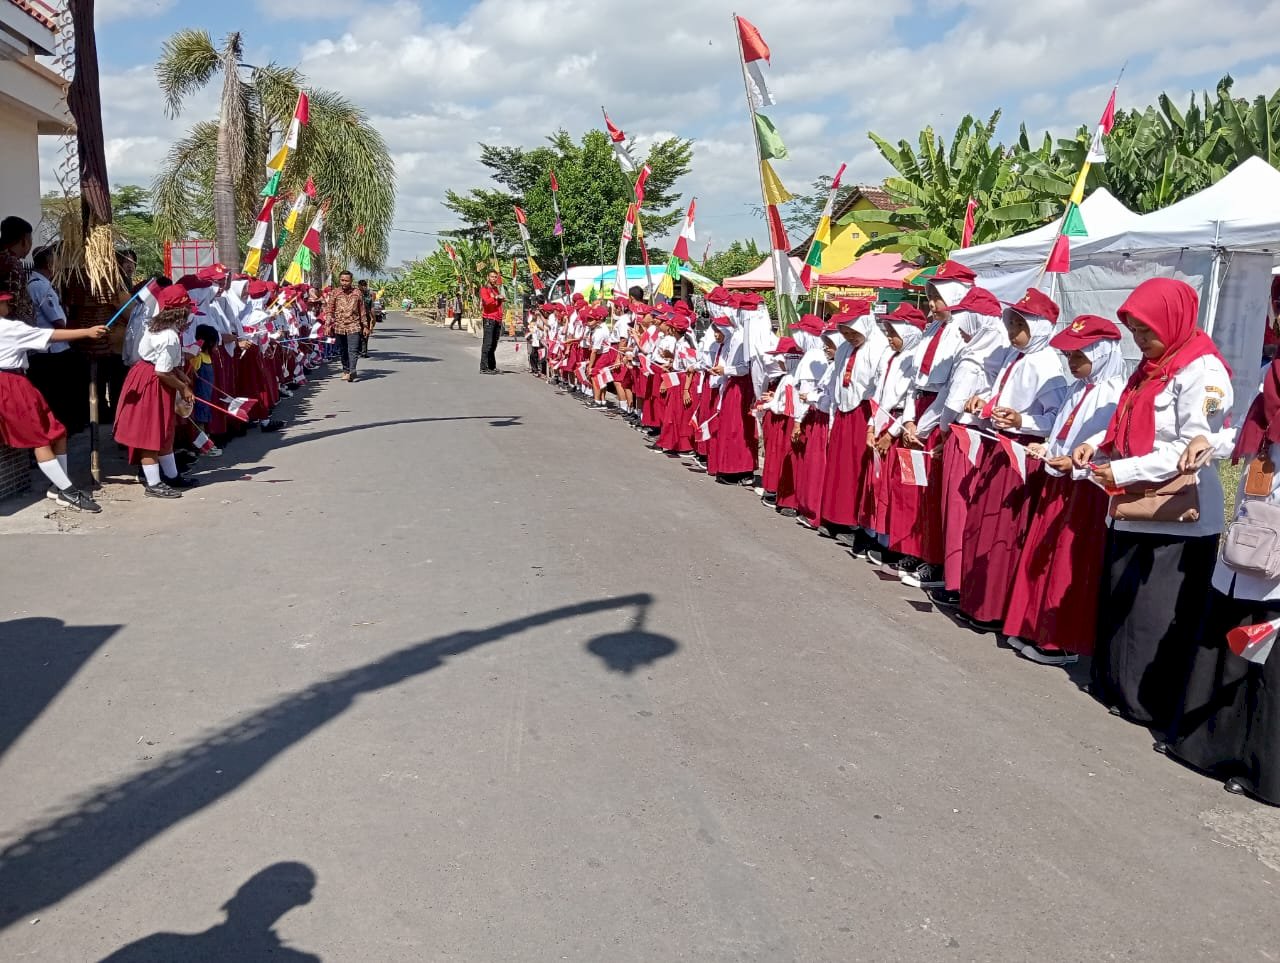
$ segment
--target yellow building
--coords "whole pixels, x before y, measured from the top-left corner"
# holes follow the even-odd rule
[[[824,250],[819,274],[833,273],[849,266],[855,260],[866,243],[885,230],[885,226],[877,224],[862,226],[855,221],[846,225],[839,223],[841,219],[851,212],[866,210],[895,210],[902,206],[891,199],[887,192],[878,187],[866,186],[856,186],[842,204],[837,205],[833,212],[831,228],[831,244]],[[812,234],[804,241],[789,252],[802,260],[807,256],[813,239]],[[897,251],[894,246],[886,251]]]

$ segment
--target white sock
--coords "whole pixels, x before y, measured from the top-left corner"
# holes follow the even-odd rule
[[[166,478],[175,478],[180,474],[173,453],[158,455],[159,466]]]
[[[55,456],[63,472],[69,476],[69,467],[68,456],[65,452]]]
[[[40,469],[54,486],[60,491],[67,491],[71,486],[70,479],[57,458],[37,463]]]
[[[142,468],[147,486],[154,487],[160,483],[160,468],[158,464],[143,464]]]

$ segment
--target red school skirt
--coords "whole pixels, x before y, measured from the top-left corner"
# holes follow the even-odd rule
[[[936,565],[943,563],[944,549],[942,510],[942,452],[932,452],[938,432],[936,428],[928,437],[920,439],[929,455],[926,459],[928,485],[923,487],[903,482],[901,476],[899,450],[907,451],[899,439],[893,443],[882,466],[888,477],[889,493],[889,515],[887,524],[890,550]],[[937,395],[922,392],[917,403],[917,410],[925,411]]]
[[[1028,457],[1028,479],[1023,481],[1003,448],[993,444],[973,477],[972,490],[974,497],[967,511],[964,529],[963,569],[960,588],[960,610],[979,622],[993,622],[1005,618],[1015,573],[1038,497],[1046,476],[1037,463]],[[1040,440],[1022,435],[1014,437],[1021,445]]]
[[[177,420],[174,406],[175,392],[162,384],[152,363],[145,361],[139,361],[130,368],[123,385],[115,419],[113,434],[116,442],[130,449],[130,462],[135,461],[138,452],[168,453],[173,448]]]
[[[59,439],[66,437],[67,431],[54,415],[43,397],[23,371],[3,370],[0,374],[0,441],[14,449],[33,449],[49,446]]]
[[[709,463],[708,470],[711,474],[742,475],[755,472],[757,455],[757,423],[751,410],[754,394],[750,375],[728,378],[719,402],[719,413],[712,425],[713,435],[709,456],[715,460],[714,468]]]
[[[851,527],[856,523],[857,503],[861,490],[861,475],[868,461],[866,439],[870,403],[864,402],[848,412],[837,411],[832,416],[821,502],[822,519],[836,526]]]
[[[690,386],[690,375],[681,372],[679,386],[668,388],[661,432],[657,442],[658,447],[669,452],[687,453],[693,450],[694,429],[692,419],[696,404],[691,391],[689,404],[685,405],[684,396],[686,386]]]
[[[954,432],[948,432],[943,452],[943,511],[945,587],[947,591],[958,592],[962,578],[965,528],[969,505],[974,496],[972,488],[979,469],[969,462],[966,449]],[[983,439],[977,454],[979,468],[994,444]]]
[[[1005,633],[1042,646],[1050,646],[1081,655],[1093,654],[1099,595],[1105,556],[1108,497],[1102,489],[1087,481],[1075,481],[1065,476],[1046,476],[1037,506],[1016,571],[1004,627]]]
[[[791,419],[784,415],[766,410],[762,425],[764,449],[764,460],[762,470],[762,486],[766,492],[777,493],[784,463],[791,446]]]
[[[828,443],[830,431],[830,415],[815,408],[810,408],[802,422],[796,465],[796,482],[797,508],[800,515],[816,527],[822,518],[823,507],[822,502],[828,454]]]

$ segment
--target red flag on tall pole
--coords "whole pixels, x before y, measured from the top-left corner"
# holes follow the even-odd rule
[[[968,201],[964,223],[963,234],[961,244],[961,248],[966,248],[970,246],[972,242],[976,224],[975,215],[978,204],[976,199],[971,197]]]

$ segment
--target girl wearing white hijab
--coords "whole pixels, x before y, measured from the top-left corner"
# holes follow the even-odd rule
[[[898,473],[895,445],[900,446],[899,438],[887,426],[900,420],[916,377],[919,357],[918,348],[923,339],[926,323],[925,315],[913,305],[903,304],[880,319],[878,327],[887,346],[878,355],[875,369],[868,380],[867,397],[869,420],[863,445],[863,459],[860,489],[857,499],[856,519],[860,531],[849,549],[854,558],[869,558],[877,564],[883,562],[888,536],[891,486]]]
[[[716,475],[719,484],[751,486],[757,465],[757,423],[752,412],[756,396],[755,377],[763,377],[762,347],[763,337],[759,331],[759,318],[762,301],[758,294],[747,293],[737,297],[738,319],[728,316],[734,327],[728,338],[716,372],[724,378],[716,404],[717,416],[713,424],[713,437],[709,452],[709,472]],[[751,328],[737,322],[750,322]]]
[[[1108,494],[1087,480],[1088,470],[1073,468],[1070,455],[1080,443],[1097,447],[1105,435],[1128,377],[1119,343],[1121,334],[1112,320],[1088,315],[1076,318],[1068,328],[1053,338],[1050,345],[1064,353],[1075,383],[1044,443],[1030,446],[1032,453],[1043,461],[1046,478],[1016,571],[1004,626],[1010,645],[1029,660],[1048,665],[1070,664],[1093,651],[1100,585],[1105,553]]]
[[[762,418],[763,460],[761,474],[761,486],[758,491],[764,504],[776,508],[779,484],[784,466],[791,450],[792,420],[797,417],[803,404],[799,399],[796,383],[795,373],[804,350],[793,337],[783,337],[771,354],[782,363],[783,372],[762,398],[763,408]]]
[[[838,346],[844,339],[835,329],[823,331],[819,358],[812,358],[812,353],[801,360],[800,391],[811,406],[794,434],[796,451],[796,486],[800,524],[812,529],[817,528],[821,518],[831,411],[834,402],[835,358]]]
[[[942,453],[942,478],[944,559],[942,566],[930,565],[900,576],[902,584],[931,591],[934,601],[942,605],[954,606],[958,604],[963,561],[964,526],[972,493],[970,489],[982,458],[991,446],[979,447],[975,461],[971,463],[965,438],[949,429],[953,423],[969,426],[976,425],[980,418],[965,411],[968,400],[991,390],[1006,362],[1017,356],[1017,350],[1011,346],[1002,318],[1003,307],[995,296],[982,287],[973,287],[957,305],[953,315],[965,344],[955,365],[943,399],[940,422],[947,434]]]
[[[808,415],[812,397],[826,367],[826,356],[822,334],[823,320],[815,315],[806,315],[791,327],[791,336],[803,355],[782,381],[778,390],[785,411],[789,409],[786,441],[777,483],[775,507],[779,513],[787,517],[796,517],[799,513],[799,470],[802,451],[799,442],[802,427]]]
[[[866,450],[865,440],[870,407],[866,400],[874,365],[858,363],[863,356],[876,357],[886,348],[886,341],[870,311],[872,302],[859,303],[854,311],[838,315],[833,319],[842,338],[835,356],[832,388],[834,393],[826,467],[821,501],[822,511],[819,533],[825,537],[846,536],[846,544],[851,544],[855,518],[856,502]]]
[[[994,630],[1002,628],[1015,569],[1045,474],[1037,470],[1040,463],[1028,458],[1022,471],[1002,445],[989,451],[973,481],[973,499],[965,519],[960,611],[975,627]],[[967,406],[969,413],[980,415],[985,425],[1022,446],[1043,441],[1050,433],[1068,392],[1060,356],[1049,345],[1060,308],[1038,289],[1031,288],[1023,299],[1003,311],[1011,345],[1018,351],[997,377],[994,387],[986,396],[976,395]]]

